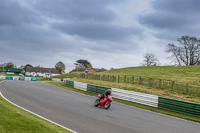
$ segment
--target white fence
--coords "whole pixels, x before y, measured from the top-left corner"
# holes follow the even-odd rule
[[[74,88],[79,89],[85,91],[87,91],[87,84],[85,83],[78,82],[74,81]]]
[[[13,76],[13,80],[19,80],[19,76]]]
[[[52,81],[57,82],[61,82],[61,79],[56,78],[52,78]]]
[[[158,96],[154,95],[153,95],[142,93],[131,91],[124,90],[122,89],[112,88],[112,92],[111,94],[113,98],[122,99],[120,100],[130,101],[132,102],[141,104],[150,106],[154,107],[158,107]],[[78,82],[74,81],[74,88],[79,89],[85,91],[87,91],[87,84],[85,83]]]
[[[31,80],[31,77],[25,77],[25,80]]]
[[[7,77],[3,76],[0,76],[0,79],[5,79]]]
[[[158,107],[158,96],[148,94],[136,92],[124,90],[120,89],[112,88],[112,96],[115,98],[119,99],[133,102],[146,105],[154,107]]]

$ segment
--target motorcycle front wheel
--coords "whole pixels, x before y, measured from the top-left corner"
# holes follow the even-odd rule
[[[97,99],[96,101],[95,99],[94,106],[98,106],[99,102],[99,99]]]
[[[105,102],[104,108],[107,109],[111,106],[111,103],[106,104]]]

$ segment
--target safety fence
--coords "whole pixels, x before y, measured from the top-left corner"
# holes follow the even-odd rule
[[[39,78],[33,77],[26,77],[12,76],[0,76],[0,79],[13,80],[24,80],[37,81],[38,79]]]
[[[172,81],[171,80],[167,80],[155,78],[146,77],[142,76],[126,75],[113,75],[95,74],[86,74],[82,73],[78,75],[81,78],[95,80],[99,80],[112,82],[121,83],[127,83],[131,84],[140,85],[146,86],[151,88],[155,88],[163,90],[167,90],[171,92],[179,94],[183,94],[195,97],[200,97],[200,86],[196,86],[184,83]]]
[[[91,92],[96,94],[100,94],[104,92],[108,89],[111,89],[112,92],[111,95],[114,99],[115,98],[123,100],[141,104],[162,109],[189,115],[200,117],[200,104],[183,101],[167,98],[154,95],[153,95],[142,93],[131,91],[124,90],[122,89],[112,88],[95,85],[88,84],[74,81],[65,80],[66,85],[80,90]]]
[[[124,90],[120,89],[112,88],[112,96],[118,99],[120,99],[133,102],[141,104],[150,106],[154,107],[158,107],[158,96],[148,94],[142,93],[131,91]]]
[[[197,116],[200,117],[200,104],[188,102],[172,99],[161,97],[159,97],[159,101],[158,108],[164,109],[172,111],[181,113],[189,115]]]

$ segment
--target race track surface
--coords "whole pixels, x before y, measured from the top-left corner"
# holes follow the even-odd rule
[[[112,102],[110,109],[106,110],[100,107],[94,107],[93,104],[97,97],[89,96],[71,91],[58,87],[41,82],[27,81],[5,81],[0,84],[0,90],[5,97],[12,102],[35,113],[40,115],[46,118],[80,133],[200,133],[200,124],[161,114],[145,110],[130,106]]]

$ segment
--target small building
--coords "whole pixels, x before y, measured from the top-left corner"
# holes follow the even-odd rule
[[[78,68],[74,69],[69,73],[74,72],[85,72],[86,69],[87,69],[88,72],[100,72],[107,71],[107,70],[103,68],[99,69],[101,68],[99,68]]]
[[[34,76],[35,78],[35,76],[39,77],[50,78],[51,76],[55,76],[61,74],[54,68],[50,68],[36,67],[28,67],[27,66],[25,75],[28,76]]]
[[[9,68],[0,68],[2,72],[3,71],[6,72],[8,74],[21,74],[22,70],[21,69]]]

